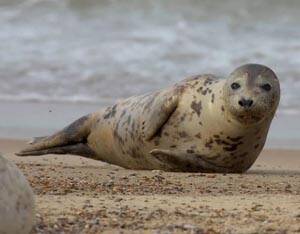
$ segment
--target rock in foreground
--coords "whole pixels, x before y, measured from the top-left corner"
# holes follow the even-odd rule
[[[30,232],[32,228],[34,221],[34,196],[31,188],[29,184],[25,178],[16,165],[4,158],[0,154],[0,233],[26,234]]]

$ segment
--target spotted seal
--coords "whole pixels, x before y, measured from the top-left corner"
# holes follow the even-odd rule
[[[0,233],[29,234],[33,226],[34,222],[35,215],[34,208],[34,199],[33,192],[29,184],[23,175],[17,167],[11,162],[6,159],[0,155]]]
[[[129,98],[98,112],[82,117],[61,131],[49,137],[36,138],[29,147],[17,154],[21,156],[49,154],[75,154],[96,159],[132,169],[155,169],[171,171],[211,172],[226,173],[238,173],[245,172],[254,162],[263,148],[265,143],[270,124],[273,118],[280,99],[280,87],[278,79],[273,71],[268,67],[257,64],[246,64],[236,69],[225,79],[219,79],[213,75],[199,75],[188,78],[168,88],[148,94]]]

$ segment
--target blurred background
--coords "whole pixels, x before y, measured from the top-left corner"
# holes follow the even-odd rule
[[[193,74],[212,73],[225,77],[236,67],[248,62],[261,63],[272,68],[277,74],[281,82],[282,92],[280,107],[270,133],[267,147],[275,147],[299,148],[300,130],[299,118],[300,114],[300,0],[254,0],[250,1],[244,0],[184,0],[56,0],[0,0],[0,138],[27,138],[31,136],[49,134],[82,115],[113,103],[119,99],[163,88]]]

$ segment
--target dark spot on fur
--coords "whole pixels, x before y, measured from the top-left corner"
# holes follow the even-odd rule
[[[137,148],[132,148],[130,154],[133,158],[142,158],[142,156]]]
[[[195,135],[196,138],[201,139],[202,135],[201,137],[201,133],[199,133]]]
[[[254,147],[256,150],[259,146],[259,144],[256,144]]]
[[[122,117],[126,114],[126,110],[123,110],[123,111],[120,117]]]
[[[199,87],[196,91],[199,93],[203,94],[201,95],[206,95],[208,91],[210,94],[211,90],[209,88],[203,89],[203,87]]]
[[[189,154],[191,154],[195,153],[195,151],[191,149],[189,149],[185,151]]]
[[[178,146],[176,145],[171,145],[170,148],[176,148]]]
[[[116,113],[117,105],[118,104],[114,105],[112,108],[108,108],[107,110],[109,112],[104,115],[104,119],[108,119],[114,117]]]
[[[186,113],[185,113],[180,117],[180,121],[183,122],[184,121],[186,117]]]
[[[199,77],[202,77],[199,75],[194,75],[196,76],[192,76],[190,77],[185,79],[185,81],[188,81],[186,82],[191,81],[197,80]],[[199,81],[197,81],[197,82],[198,82]]]
[[[131,139],[134,139],[135,137],[135,133],[134,135],[135,131],[135,123],[133,120],[132,123],[130,131],[130,135]]]
[[[182,138],[184,138],[188,136],[188,135],[185,131],[181,131],[180,133],[179,131],[179,136]]]
[[[129,115],[127,119],[127,125],[130,125],[131,119],[131,115]]]
[[[223,113],[225,110],[224,106],[222,104],[221,109]]]
[[[208,90],[209,89],[206,89],[201,92],[202,95],[206,95]]]
[[[224,140],[219,139],[215,139],[215,142],[219,145],[225,145],[230,146],[231,144],[231,143]]]
[[[248,155],[248,152],[245,152],[241,154],[236,157],[243,158]]]
[[[237,150],[237,147],[243,143],[241,142],[237,142],[239,143],[232,144],[228,146],[222,148],[226,151],[230,151],[229,152]]]
[[[194,101],[191,103],[191,108],[197,113],[198,117],[200,117],[202,106],[201,101],[198,102]]]
[[[212,149],[213,140],[211,139],[210,139],[205,143],[205,147],[211,149]]]
[[[241,140],[242,138],[243,140],[243,136],[233,137],[227,136],[227,139],[231,140],[233,142],[237,142]]]
[[[204,81],[204,86],[209,85],[211,85],[213,81],[213,79],[209,77],[205,79],[207,80]]]
[[[214,103],[215,95],[213,93],[211,97],[211,102]]]
[[[120,136],[118,132],[119,124],[120,123],[119,121],[114,129],[113,134],[115,138],[116,138],[120,145],[124,145],[124,141],[122,137]]]
[[[132,126],[131,127],[133,133],[135,130],[135,121],[132,121]]]
[[[145,111],[146,110],[150,109],[156,98],[159,94],[161,92],[157,92],[153,94],[152,97],[149,98],[151,98],[145,106],[144,109],[145,107]]]

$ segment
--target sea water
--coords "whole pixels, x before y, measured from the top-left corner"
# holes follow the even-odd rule
[[[235,68],[245,63],[260,63],[271,67],[279,77],[282,89],[282,96],[278,113],[289,116],[298,116],[300,112],[300,0],[266,0],[262,1],[234,0],[184,0],[66,0],[0,0],[0,102],[7,101],[53,103],[77,103],[96,104],[100,107],[111,104],[117,100],[166,87],[190,75],[205,73],[213,73],[224,78]]]

